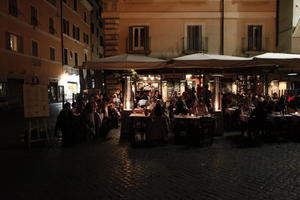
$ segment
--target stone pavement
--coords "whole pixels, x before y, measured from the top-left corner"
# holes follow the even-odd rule
[[[113,130],[105,141],[99,140],[66,148],[54,147],[49,149],[45,148],[34,148],[31,153],[20,149],[10,150],[0,150],[1,166],[1,182],[0,193],[1,199],[213,199],[217,200],[254,199],[300,199],[300,144],[288,142],[262,145],[254,148],[237,148],[223,137],[217,138],[212,146],[202,147],[192,147],[170,144],[166,146],[147,148],[131,148],[128,142],[119,142],[119,130]]]
[[[227,137],[217,137],[212,146],[196,147],[191,147],[183,145],[176,145],[171,141],[169,145],[147,148],[133,148],[125,141],[119,141],[119,130],[113,130],[106,140],[97,140],[89,143],[76,145],[66,148],[56,146],[48,148],[34,147],[30,153],[23,148],[0,148],[0,179],[1,183],[0,190],[0,199],[28,199],[32,200],[53,199],[135,199],[182,199],[213,200],[251,200],[255,199],[278,200],[300,199],[300,144],[286,141],[266,144],[250,148],[239,148]]]

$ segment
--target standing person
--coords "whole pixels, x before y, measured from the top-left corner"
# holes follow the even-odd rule
[[[202,89],[200,85],[201,84],[197,84],[196,92],[197,96],[198,100],[199,99],[201,95]]]
[[[202,91],[202,97],[205,105],[206,105],[209,111],[211,108],[210,104],[211,92],[208,88],[208,85],[204,85],[204,87]]]
[[[71,144],[72,134],[72,127],[73,118],[71,108],[71,104],[67,102],[67,103],[64,104],[63,108],[58,115],[55,127],[55,133],[56,137],[58,135],[58,131],[61,131],[62,133],[62,137],[63,145],[65,146],[69,146],[67,145]]]

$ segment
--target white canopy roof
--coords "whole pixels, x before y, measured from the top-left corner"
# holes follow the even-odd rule
[[[300,59],[300,55],[299,54],[295,54],[279,53],[265,53],[260,55],[254,56],[254,58],[259,59]]]
[[[166,63],[167,61],[162,59],[154,58],[146,56],[135,55],[129,54],[122,54],[120,55],[119,55],[103,58],[97,61],[84,63],[82,67],[85,68],[95,69],[106,70],[120,70],[139,69],[139,70],[146,69],[152,69],[159,68],[163,67]]]
[[[222,55],[211,54],[195,53],[197,54],[193,54],[180,57],[172,59],[174,65],[170,67],[179,68],[199,68],[220,69],[231,68],[240,67],[247,67],[251,65],[253,60],[253,58],[248,58],[232,56]]]
[[[178,61],[192,61],[209,60],[215,60],[232,61],[239,61],[252,60],[252,58],[248,58],[233,56],[221,55],[213,54],[209,54],[197,53],[195,54],[194,54],[183,56],[176,58],[172,59]]]

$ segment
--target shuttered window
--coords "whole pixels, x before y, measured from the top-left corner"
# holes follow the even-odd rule
[[[17,0],[10,0],[8,1],[9,5],[8,3],[9,7],[9,14],[14,16],[18,16],[18,9]]]
[[[200,25],[191,25],[187,26],[187,37],[186,42],[187,50],[192,51],[202,51],[203,49],[203,45],[202,30],[202,26]]]
[[[55,48],[50,47],[50,60],[53,60],[54,62],[55,58]]]
[[[36,26],[38,25],[38,17],[37,8],[32,6],[31,7],[31,25]]]
[[[129,50],[132,51],[144,51],[149,50],[149,27],[147,26],[132,26],[134,27],[129,27]]]
[[[38,56],[38,43],[36,41],[32,41],[32,56]]]
[[[262,49],[262,26],[260,25],[249,25],[248,28],[248,50],[251,51],[261,51]]]

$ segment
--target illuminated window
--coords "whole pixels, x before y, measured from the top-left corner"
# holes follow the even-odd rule
[[[15,34],[10,34],[10,50],[15,51],[17,52],[18,50],[18,36],[14,35]]]

